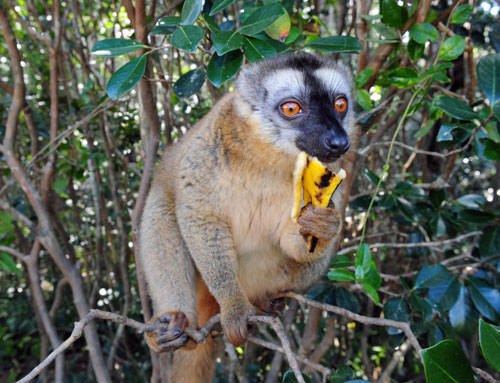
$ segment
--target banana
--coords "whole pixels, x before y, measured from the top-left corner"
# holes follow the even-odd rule
[[[301,152],[297,158],[293,174],[294,192],[294,201],[291,214],[292,221],[296,224],[299,213],[302,199],[304,206],[310,203],[316,206],[327,207],[333,194],[346,176],[346,172],[341,168],[337,175],[325,167],[320,161],[315,158],[310,159],[305,152]],[[314,251],[317,242],[317,238],[310,236],[307,239],[309,253]]]

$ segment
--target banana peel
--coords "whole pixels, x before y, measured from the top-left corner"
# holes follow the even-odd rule
[[[294,201],[291,214],[292,221],[296,224],[302,200],[304,206],[310,203],[316,206],[328,207],[330,201],[333,194],[337,189],[342,181],[346,176],[346,172],[342,169],[336,174],[331,171],[315,158],[310,159],[305,152],[301,152],[297,158],[293,174],[294,196]],[[307,243],[309,252],[313,253],[317,243],[318,238],[311,236],[307,236]]]

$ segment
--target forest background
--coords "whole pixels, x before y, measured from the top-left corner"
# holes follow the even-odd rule
[[[236,1],[232,0],[114,1],[0,1],[0,381],[12,382],[24,377],[58,345],[63,352],[35,378],[41,382],[164,381],[164,369],[136,329],[119,319],[118,314],[144,323],[152,316],[142,274],[136,262],[137,229],[155,162],[164,148],[182,137],[230,87],[242,65],[280,54],[302,51],[325,55],[345,63],[355,75],[356,121],[362,134],[344,161],[346,197],[340,207],[346,222],[328,273],[307,295],[288,295],[282,318],[259,324],[251,340],[242,348],[227,347],[218,360],[216,382],[330,381],[417,382],[494,382],[500,377],[500,309],[500,22],[498,1],[428,0],[288,0]],[[73,332],[74,323],[85,317],[82,340],[60,346]],[[89,309],[95,308],[116,314],[107,316]]]

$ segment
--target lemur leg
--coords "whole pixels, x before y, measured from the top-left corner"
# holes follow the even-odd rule
[[[201,275],[209,290],[220,306],[221,314],[221,322],[224,332],[231,343],[236,346],[242,345],[248,336],[247,317],[255,311],[238,282],[236,256],[230,227],[212,211],[198,208],[204,205],[198,201],[193,201],[193,205],[186,203],[179,208],[177,214],[184,224],[181,228],[182,235]],[[198,206],[197,210],[193,206]]]
[[[146,333],[146,339],[151,348],[158,352],[167,351],[172,351],[186,344],[189,338],[182,332],[187,325],[195,327],[197,323],[196,306],[196,281],[194,264],[185,245],[178,227],[171,198],[162,188],[153,186],[146,203],[140,229],[140,259],[152,301],[155,314],[154,318],[163,322],[162,313],[170,321],[168,331],[160,333]],[[190,343],[190,347],[196,346]]]
[[[187,351],[179,350],[174,353],[172,367],[169,372],[169,383],[199,383],[212,382],[216,363],[215,359],[222,345],[221,339],[213,339],[210,335],[206,340],[206,344],[200,344],[193,350]],[[209,291],[201,276],[197,273],[197,282],[196,280],[198,299],[197,305],[198,317],[198,327],[202,327],[206,321],[219,312],[219,305]]]

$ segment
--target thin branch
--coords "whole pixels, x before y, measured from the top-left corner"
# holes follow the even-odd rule
[[[24,262],[27,260],[28,256],[17,250],[7,246],[0,245],[0,250],[13,256]]]
[[[167,330],[168,323],[160,323],[146,324],[121,315],[96,309],[92,309],[84,318],[74,324],[74,328],[71,335],[44,360],[27,375],[16,383],[25,383],[30,381],[40,374],[56,357],[62,353],[81,337],[84,327],[88,325],[93,319],[100,319],[109,320],[116,323],[134,328],[139,333],[157,330]],[[266,316],[251,316],[247,319],[252,323],[264,323],[271,326],[278,336],[283,346],[282,347],[276,346],[271,343],[269,348],[275,349],[286,354],[290,365],[294,371],[298,382],[305,383],[298,366],[297,359],[322,373],[329,373],[330,370],[309,361],[293,353],[283,327],[279,319]],[[220,314],[217,314],[208,320],[204,326],[198,330],[188,327],[183,332],[198,343],[204,343],[206,338],[211,334],[213,329],[220,321]]]
[[[427,247],[433,247],[440,248],[442,251],[444,247],[457,243],[461,242],[466,239],[472,237],[482,234],[482,231],[475,231],[473,232],[467,233],[454,238],[444,240],[440,241],[418,242],[414,243],[378,243],[366,244],[373,248],[378,248],[382,247],[393,248],[404,248]],[[359,246],[350,246],[339,251],[337,254],[345,254],[356,250]]]
[[[500,381],[495,379],[495,378],[485,371],[476,367],[472,367],[473,370],[475,374],[484,380],[489,383],[500,383]]]
[[[363,324],[397,328],[403,331],[415,350],[419,352],[422,348],[410,327],[408,323],[381,318],[369,317],[357,314],[345,309],[335,306],[314,301],[307,298],[299,294],[291,292],[280,294],[279,297],[287,297],[295,299],[300,302],[302,302],[312,307],[316,307],[329,312],[342,316],[346,318]]]
[[[320,364],[314,363],[308,359],[298,354],[292,353],[296,360],[308,366],[312,369],[317,371],[324,375],[328,376],[332,371],[332,370]],[[251,336],[247,340],[251,342],[272,350],[277,351],[281,353],[286,354],[286,352],[283,347],[278,346],[273,343]]]

